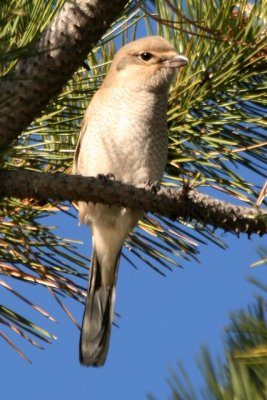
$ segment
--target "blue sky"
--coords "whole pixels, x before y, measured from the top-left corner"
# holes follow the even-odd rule
[[[194,356],[199,353],[199,345],[206,344],[215,356],[222,352],[221,338],[224,328],[228,321],[228,311],[236,310],[250,302],[256,289],[244,279],[249,275],[262,279],[266,276],[266,267],[249,268],[250,264],[258,258],[255,250],[258,245],[266,243],[266,239],[258,239],[254,237],[249,241],[244,235],[239,239],[228,234],[224,237],[230,248],[225,251],[213,245],[201,246],[201,265],[193,262],[185,264],[184,269],[176,269],[164,278],[139,261],[137,271],[122,260],[118,281],[116,310],[122,317],[118,320],[120,328],[113,327],[110,350],[106,364],[103,368],[96,369],[80,367],[78,360],[78,347],[79,333],[77,329],[48,295],[44,289],[24,285],[24,292],[33,301],[43,306],[57,318],[58,324],[47,323],[46,327],[51,329],[59,339],[51,345],[47,345],[44,351],[40,351],[20,340],[18,342],[34,364],[29,365],[16,354],[6,343],[2,343],[1,356],[2,398],[7,399],[21,398],[47,400],[85,398],[97,400],[120,399],[136,400],[145,398],[146,393],[151,392],[161,399],[168,398],[169,389],[165,381],[168,376],[168,370],[176,367],[177,361],[182,361],[196,386],[201,384],[201,377],[195,363]],[[81,250],[85,255],[90,252],[90,243],[89,231],[85,226],[77,227],[77,221],[64,217],[58,218],[61,233],[86,241]],[[82,305],[69,303],[75,315],[80,321],[82,317]],[[20,312],[21,303],[10,297],[4,292],[5,299]],[[38,322],[39,314],[28,309],[26,315]],[[22,287],[18,281],[15,287]],[[43,317],[39,321],[44,325]]]
[[[81,367],[78,358],[79,331],[49,295],[45,289],[12,281],[12,285],[17,288],[34,302],[42,306],[58,320],[57,325],[45,320],[29,308],[25,309],[24,305],[0,287],[0,291],[3,304],[7,304],[53,332],[59,338],[51,345],[46,345],[44,351],[37,350],[19,338],[15,339],[32,361],[31,365],[23,360],[2,340],[1,353],[1,398],[6,400],[19,398],[30,400],[86,399],[99,400],[137,400],[145,398],[146,393],[152,393],[159,399],[167,399],[170,392],[165,380],[169,375],[169,370],[175,368],[178,361],[183,363],[196,387],[202,384],[201,376],[196,366],[195,357],[199,353],[201,344],[206,344],[215,357],[222,354],[222,336],[224,328],[229,321],[229,312],[244,307],[253,300],[253,294],[258,291],[244,279],[250,275],[262,280],[266,279],[266,266],[250,269],[250,264],[258,259],[256,251],[257,246],[266,244],[266,238],[260,239],[255,236],[250,240],[243,234],[240,239],[229,234],[222,234],[229,248],[225,251],[211,244],[200,247],[200,265],[195,262],[184,263],[184,269],[175,269],[164,278],[138,260],[137,264],[138,270],[134,269],[122,258],[118,280],[115,310],[122,316],[117,321],[120,328],[113,327],[110,349],[105,366],[98,369]],[[87,227],[78,227],[76,220],[61,215],[55,219],[61,235],[84,241],[85,245],[79,247],[80,251],[88,257],[90,253],[90,235]],[[83,309],[82,305],[67,301],[78,320],[82,319]],[[264,180],[254,177],[250,179],[261,186]],[[13,340],[18,335],[12,334]]]

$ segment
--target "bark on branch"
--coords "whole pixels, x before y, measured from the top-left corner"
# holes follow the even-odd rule
[[[52,199],[56,201],[61,200],[76,201],[81,200],[85,201],[98,202],[108,205],[124,206],[133,209],[140,209],[161,215],[172,219],[181,218],[188,220],[194,220],[205,225],[211,225],[215,228],[220,228],[228,232],[263,235],[267,233],[267,211],[257,208],[236,206],[201,193],[193,189],[177,189],[162,187],[158,190],[152,187],[136,188],[131,185],[123,184],[103,176],[96,178],[70,175],[45,173],[20,170],[0,170],[0,197],[34,198],[40,200],[47,200]]]
[[[31,122],[41,111],[48,101],[59,92],[82,62],[93,47],[123,10],[128,0],[71,0],[66,2],[47,30],[43,34],[31,50],[27,58],[21,58],[14,69],[0,81],[0,101],[1,105],[0,118],[0,148],[12,142]]]

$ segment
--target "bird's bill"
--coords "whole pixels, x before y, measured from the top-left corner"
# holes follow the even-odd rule
[[[185,66],[190,61],[185,56],[177,54],[172,58],[168,60],[164,61],[164,65],[168,68],[175,68]]]

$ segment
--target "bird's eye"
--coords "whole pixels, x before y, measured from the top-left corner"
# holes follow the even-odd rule
[[[148,61],[152,58],[152,54],[148,52],[144,52],[140,54],[140,58],[144,61]]]

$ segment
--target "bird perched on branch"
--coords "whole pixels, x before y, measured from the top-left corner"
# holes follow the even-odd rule
[[[112,174],[117,180],[139,186],[147,182],[157,182],[161,180],[167,160],[168,141],[166,115],[168,90],[177,68],[188,63],[186,56],[179,55],[171,44],[160,36],[151,36],[131,42],[120,49],[115,56],[110,69],[100,88],[93,97],[85,114],[75,154],[73,173],[85,176],[92,176]],[[84,314],[80,342],[80,362],[87,366],[100,366],[104,364],[108,352],[115,297],[115,289],[120,253],[125,239],[143,215],[143,211],[134,211],[130,209],[91,203],[78,202],[80,222],[90,225],[92,233],[92,251],[89,287]]]

